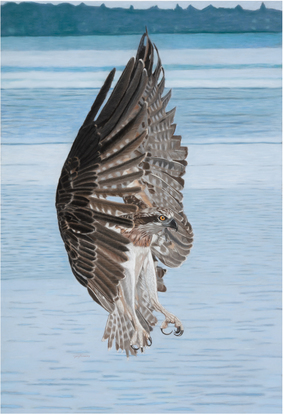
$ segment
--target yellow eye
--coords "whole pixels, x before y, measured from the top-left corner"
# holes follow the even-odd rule
[[[163,221],[167,219],[166,218],[164,215],[160,215],[162,216],[159,216],[159,220]]]

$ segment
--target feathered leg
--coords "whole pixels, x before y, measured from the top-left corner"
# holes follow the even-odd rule
[[[145,280],[144,270],[142,269],[139,279],[136,286],[136,293],[137,291],[136,300],[136,312],[137,316],[141,315],[145,322],[143,327],[149,332],[153,330],[152,327],[156,325],[158,321],[156,317],[153,314],[154,309],[151,303],[150,297],[148,291]],[[139,318],[142,325],[143,324]]]
[[[123,293],[122,297],[124,300],[123,305],[133,324],[134,328],[134,333],[130,343],[133,348],[139,348],[142,352],[145,347],[149,346],[151,342],[150,337],[150,331],[147,326],[144,329],[143,315],[138,317],[136,311],[136,298],[137,294],[136,285],[137,284],[144,260],[147,255],[148,250],[140,247],[136,247],[132,244],[128,246],[130,251],[129,254],[129,260],[124,264],[125,272],[125,278],[119,282]],[[139,320],[140,317],[141,323]]]
[[[136,355],[136,351],[131,347],[131,340],[134,334],[134,329],[133,325],[131,321],[124,313],[123,307],[120,300],[117,300],[115,310],[109,314],[104,334],[102,339],[103,341],[108,340],[108,347],[110,350],[115,340],[116,349],[126,350],[125,351],[128,358],[129,354]]]
[[[145,261],[144,266],[143,272],[145,276],[145,280],[152,305],[155,310],[162,313],[165,317],[165,321],[161,324],[161,329],[164,335],[163,330],[168,327],[168,323],[174,324],[176,328],[175,335],[180,337],[184,331],[183,326],[180,320],[174,315],[169,312],[160,304],[157,293],[157,282],[155,265],[153,259],[152,254],[149,252]]]
[[[140,322],[135,309],[135,303],[136,285],[135,280],[132,275],[130,276],[126,271],[126,278],[120,282],[123,292],[123,296],[126,301],[124,305],[128,312],[135,329],[130,343],[133,348],[138,347],[143,353],[143,349],[148,345],[149,345],[148,341],[150,338],[150,334],[143,326]]]

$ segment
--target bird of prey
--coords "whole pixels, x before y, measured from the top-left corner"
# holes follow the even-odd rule
[[[167,270],[159,266],[159,261],[169,267],[178,267],[184,262],[190,251],[193,240],[192,228],[183,210],[182,198],[183,178],[186,166],[187,148],[180,145],[181,137],[174,134],[176,126],[173,122],[176,109],[166,112],[166,108],[171,96],[171,91],[162,96],[165,84],[164,72],[157,48],[151,41],[146,30],[141,39],[136,56],[130,59],[110,95],[106,100],[115,72],[114,68],[108,75],[79,131],[63,166],[56,193],[56,204],[60,233],[67,251],[72,271],[77,279],[88,291],[91,297],[109,313],[103,338],[111,349],[114,341],[117,350],[124,350],[127,356],[136,354],[152,344],[150,333],[157,322],[154,311],[161,312],[166,317],[161,326],[162,333],[170,323],[175,325],[175,336],[181,336],[184,331],[181,321],[160,304],[157,291],[167,291],[162,278]]]

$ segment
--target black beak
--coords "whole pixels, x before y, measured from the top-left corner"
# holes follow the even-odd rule
[[[173,219],[172,219],[168,226],[169,227],[176,230],[177,232],[178,228],[176,221]]]

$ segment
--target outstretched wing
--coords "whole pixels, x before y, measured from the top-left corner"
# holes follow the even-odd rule
[[[118,203],[107,199],[108,195],[125,197],[140,191],[139,181],[143,174],[143,170],[137,167],[146,156],[137,151],[146,136],[147,104],[138,105],[145,90],[147,82],[147,73],[142,62],[131,58],[108,100],[95,121],[94,120],[110,88],[114,75],[114,69],[108,76],[81,128],[78,133],[63,167],[59,181],[56,196],[56,205],[60,232],[66,248],[73,273],[81,284],[87,287],[92,298],[109,311],[113,311],[113,303],[118,297],[118,283],[124,276],[123,262],[128,260],[127,252],[129,240],[119,233],[115,227],[132,228],[133,221],[123,216],[135,213],[138,207],[132,204]]]
[[[81,284],[87,287],[91,297],[111,313],[113,304],[118,297],[118,283],[124,276],[123,262],[128,260],[127,252],[129,240],[117,231],[117,227],[130,228],[134,225],[130,217],[140,207],[166,207],[174,210],[179,229],[173,236],[169,231],[165,237],[156,239],[152,245],[153,253],[168,266],[179,266],[189,253],[192,241],[192,231],[183,211],[181,191],[184,185],[182,177],[185,171],[187,149],[180,146],[180,137],[174,135],[175,125],[173,124],[174,110],[166,113],[165,109],[170,97],[170,92],[162,98],[165,79],[157,49],[158,62],[153,72],[154,47],[145,33],[141,39],[136,58],[130,59],[104,107],[99,111],[110,89],[115,70],[111,71],[99,93],[74,142],[62,170],[57,189],[56,202],[60,232],[66,248],[73,273]],[[108,196],[121,196],[125,203],[120,203],[109,200]]]
[[[182,200],[183,196],[181,192],[184,187],[184,181],[182,177],[185,173],[187,152],[187,147],[181,147],[181,136],[174,135],[176,127],[174,123],[175,108],[166,113],[166,107],[171,97],[171,91],[162,97],[165,85],[165,77],[159,54],[157,49],[150,40],[146,32],[142,37],[137,53],[136,61],[143,60],[148,76],[147,83],[143,95],[143,99],[147,104],[147,121],[148,135],[139,147],[139,151],[146,156],[142,165],[144,173],[140,180],[141,189],[136,195],[123,197],[126,202],[136,204],[140,207],[162,207],[169,208],[174,212],[179,231],[173,233],[168,229],[165,235],[154,237],[151,247],[153,254],[167,266],[176,267],[186,260],[192,246],[193,238],[192,228],[183,210]],[[157,57],[157,64],[153,71],[153,66],[155,53]]]

